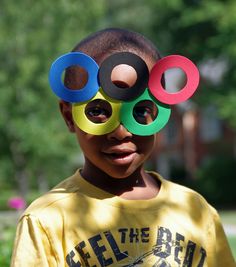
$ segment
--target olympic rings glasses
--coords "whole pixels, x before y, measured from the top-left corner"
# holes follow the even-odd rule
[[[53,62],[49,74],[49,80],[51,88],[56,95],[63,100],[72,103],[72,110],[73,118],[79,128],[88,133],[96,135],[101,135],[106,134],[112,131],[121,123],[132,133],[138,135],[151,135],[161,130],[167,123],[170,117],[171,111],[170,105],[177,104],[187,100],[192,96],[198,87],[200,76],[197,68],[192,61],[185,57],[178,55],[173,55],[167,56],[157,61],[149,74],[148,68],[145,62],[137,55],[129,52],[121,52],[113,54],[104,60],[99,68],[96,62],[89,56],[80,52],[71,52],[63,55]],[[185,86],[179,91],[175,93],[169,93],[162,86],[161,79],[165,71],[171,68],[180,68],[185,72],[187,79]],[[63,71],[67,68],[72,66],[79,66],[85,69],[88,75],[88,79],[83,88],[77,89],[70,89],[63,84],[61,78]],[[111,74],[115,67],[121,64],[125,64],[132,67],[137,74],[137,78],[134,84],[128,88],[122,88],[111,80]]]

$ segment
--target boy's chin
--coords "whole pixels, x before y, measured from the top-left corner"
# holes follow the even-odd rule
[[[91,161],[90,162],[87,158],[83,171],[85,177],[89,177],[95,179],[100,182],[104,181],[104,182],[109,179],[111,180],[115,180],[119,181],[128,179],[132,177],[135,177],[140,176],[143,168],[143,163],[140,161],[139,163],[135,162],[135,161],[128,164],[98,164]]]
[[[140,168],[137,168],[135,169],[127,167],[128,168],[123,167],[119,167],[114,170],[112,170],[106,171],[106,175],[111,179],[116,180],[123,180],[131,178],[129,177],[137,176],[139,171],[140,171]]]

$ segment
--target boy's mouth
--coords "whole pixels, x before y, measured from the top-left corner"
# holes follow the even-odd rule
[[[122,153],[108,153],[107,155],[113,158],[123,158],[127,157],[133,153],[134,152],[126,152]]]
[[[135,150],[131,150],[125,149],[127,150],[112,150],[104,152],[103,153],[107,159],[113,163],[120,164],[127,164],[131,163],[136,155],[137,154]]]

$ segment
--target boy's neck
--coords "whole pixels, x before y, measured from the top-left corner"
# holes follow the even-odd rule
[[[151,175],[145,172],[142,166],[140,167],[134,172],[130,176],[123,178],[114,178],[110,176],[101,170],[87,162],[81,171],[81,174],[83,178],[95,186],[105,191],[118,196],[122,198],[131,200],[146,199],[151,199],[157,196],[160,188],[160,183]]]

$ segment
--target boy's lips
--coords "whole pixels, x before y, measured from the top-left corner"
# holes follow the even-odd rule
[[[134,159],[137,154],[137,153],[136,149],[130,148],[122,148],[124,149],[118,148],[111,148],[103,151],[102,152],[108,160],[112,163],[117,165],[130,164]]]

